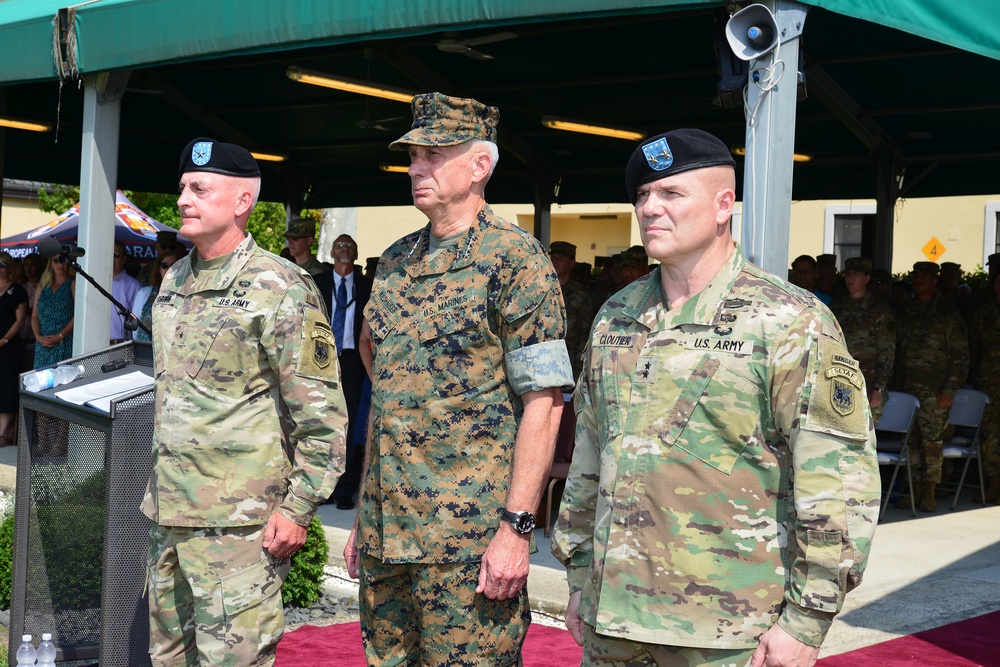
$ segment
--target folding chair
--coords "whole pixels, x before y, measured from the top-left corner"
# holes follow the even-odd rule
[[[979,455],[979,444],[980,426],[986,405],[989,401],[988,395],[983,392],[971,389],[960,389],[956,394],[948,418],[948,424],[957,427],[964,427],[972,430],[972,436],[956,435],[943,449],[943,458],[966,459],[964,464],[951,509],[955,509],[964,483],[970,462],[974,457],[977,461],[979,476],[979,486],[986,506],[984,476],[982,459]]]
[[[912,475],[908,453],[908,443],[914,423],[919,401],[915,396],[901,392],[889,391],[882,417],[876,426],[878,462],[880,466],[893,465],[893,472],[887,490],[883,492],[883,501],[879,516],[881,520],[891,498],[900,467],[905,463],[910,496],[911,514],[916,517],[915,500]]]

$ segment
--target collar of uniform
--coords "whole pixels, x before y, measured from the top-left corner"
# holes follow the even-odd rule
[[[464,237],[454,246],[443,248],[432,261],[428,261],[430,222],[425,227],[418,239],[412,255],[405,268],[408,274],[414,277],[431,274],[442,274],[450,270],[462,268],[471,264],[476,256],[486,229],[496,219],[488,204],[478,213],[476,222],[471,224]]]
[[[244,239],[225,260],[220,268],[206,271],[195,271],[194,266],[197,256],[197,248],[193,249],[191,253],[186,259],[180,271],[174,271],[173,279],[168,287],[172,291],[182,294],[191,294],[205,291],[217,291],[228,290],[242,271],[248,260],[258,247],[250,234],[246,234]]]
[[[716,325],[725,301],[729,295],[738,276],[746,263],[746,258],[737,244],[734,250],[719,269],[707,286],[677,309],[669,311],[670,327],[691,324],[710,326]],[[637,289],[626,299],[623,311],[626,315],[653,329],[653,321],[646,314],[651,309],[663,308],[663,301],[660,277],[661,268],[658,266],[644,278],[646,284]]]

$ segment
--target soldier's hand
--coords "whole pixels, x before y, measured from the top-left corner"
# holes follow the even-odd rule
[[[870,406],[875,408],[879,407],[882,403],[882,392],[877,390],[873,390],[869,395],[869,400]]]
[[[789,634],[775,623],[761,637],[760,642],[751,659],[750,667],[813,667],[818,659],[819,648],[804,643]]]
[[[358,579],[359,575],[359,551],[356,544],[357,534],[357,526],[355,525],[348,538],[343,554],[345,560],[347,572],[352,579]]]
[[[277,558],[284,558],[290,556],[303,546],[306,540],[307,528],[299,525],[279,513],[275,512],[271,515],[265,528],[263,546],[271,555]]]
[[[938,407],[945,409],[951,409],[953,402],[953,395],[945,393],[940,393],[937,398],[937,403]]]
[[[517,596],[526,584],[530,564],[529,555],[529,536],[517,534],[507,522],[501,522],[500,527],[488,546],[481,561],[481,567],[476,593],[484,593],[488,599],[506,600]]]
[[[584,623],[577,613],[582,595],[582,591],[576,591],[570,595],[567,606],[565,616],[565,624],[571,635],[579,646],[583,646],[584,638]]]

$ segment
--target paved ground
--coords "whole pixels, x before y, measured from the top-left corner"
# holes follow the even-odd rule
[[[956,512],[949,511],[950,501],[941,503],[937,512],[911,517],[909,510],[889,509],[877,532],[864,583],[849,596],[843,612],[837,618],[820,655],[832,655],[1000,609],[1000,506],[982,507],[971,502],[972,490],[965,490]],[[529,587],[533,608],[557,616],[562,616],[567,595],[564,569],[549,553],[549,542],[538,528],[535,533],[539,551],[533,556]],[[343,566],[342,551],[356,512],[338,510],[332,505],[323,505],[319,513],[327,532],[333,565]],[[0,448],[0,489],[13,489],[15,479],[16,447]]]

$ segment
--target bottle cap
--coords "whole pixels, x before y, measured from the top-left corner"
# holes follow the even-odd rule
[[[22,642],[31,642],[32,640],[32,635],[28,634],[24,634],[26,635],[22,635]]]
[[[51,641],[52,637],[51,633],[43,633],[42,637],[42,641]]]

